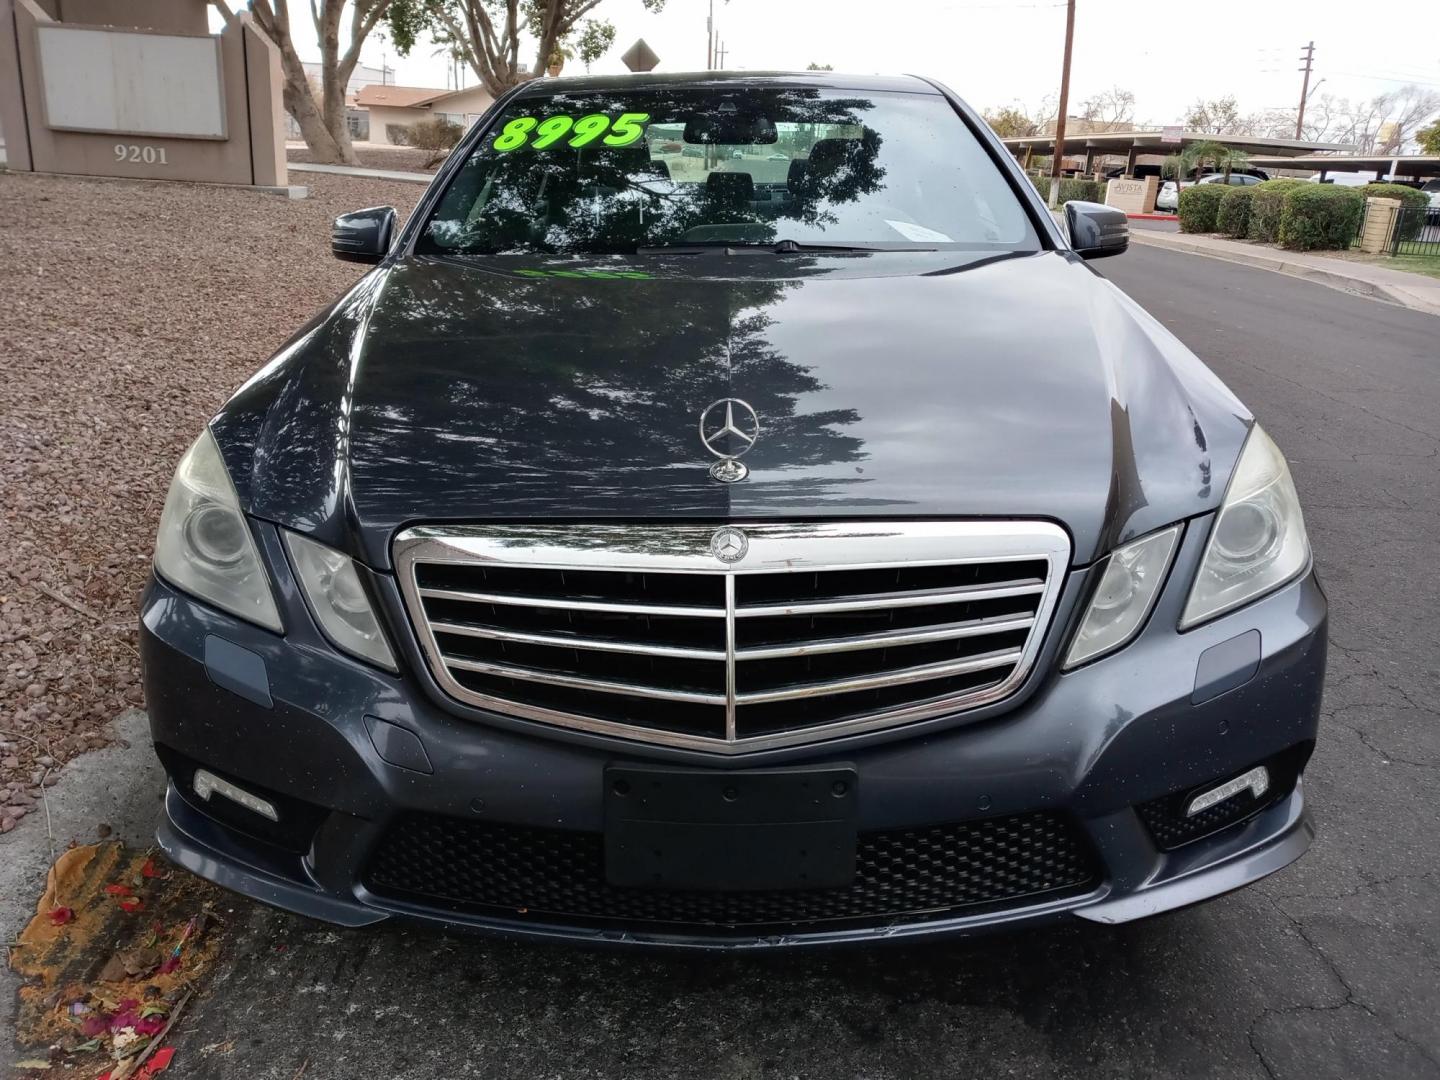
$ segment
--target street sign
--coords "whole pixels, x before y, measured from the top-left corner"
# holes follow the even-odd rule
[[[1182,140],[1183,129],[1180,125],[1167,126],[1162,127],[1160,142],[1166,144],[1180,144]]]
[[[622,61],[631,72],[648,72],[654,69],[659,62],[659,57],[647,44],[642,38],[637,40],[621,57]]]

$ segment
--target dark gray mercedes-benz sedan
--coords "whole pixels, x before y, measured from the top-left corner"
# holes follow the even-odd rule
[[[759,948],[901,938],[1074,917],[1115,924],[1216,896],[1284,867],[1310,843],[1300,777],[1314,744],[1325,666],[1326,610],[1286,460],[1237,399],[1178,341],[1086,263],[1125,250],[1126,219],[1103,205],[1068,203],[1059,225],[980,118],[941,86],[918,78],[728,74],[531,81],[499,100],[454,152],[402,230],[391,208],[363,210],[335,222],[334,253],[376,266],[286,345],[213,418],[180,463],[165,505],[142,619],[146,686],[155,744],[171,781],[158,840],[179,865],[249,896],[350,927],[402,916],[544,939]]]

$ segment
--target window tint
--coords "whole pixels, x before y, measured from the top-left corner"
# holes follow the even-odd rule
[[[634,253],[637,249],[702,244],[772,244],[782,241],[905,248],[1033,249],[1040,246],[1020,202],[993,161],[945,99],[935,95],[744,87],[716,89],[654,88],[632,91],[575,93],[518,99],[498,118],[448,187],[423,230],[418,250],[435,253]]]

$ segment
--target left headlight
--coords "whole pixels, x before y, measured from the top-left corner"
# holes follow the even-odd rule
[[[157,537],[154,564],[158,574],[177,587],[217,607],[273,631],[282,633],[283,627],[258,551],[215,441],[207,427],[187,451],[176,470],[163,508]]]
[[[311,610],[324,633],[338,648],[393,672],[398,670],[392,652],[352,559],[340,552],[298,534],[286,531],[282,534],[293,565]]]
[[[1215,521],[1180,623],[1180,629],[1186,630],[1274,590],[1294,579],[1310,564],[1310,549],[1298,498],[1286,461],[1277,446],[1257,424],[1253,426],[1242,450],[1221,509]]]
[[[1176,525],[1148,535],[1114,550],[1111,554],[1073,640],[1064,664],[1066,670],[1118,649],[1131,640],[1143,625],[1158,596],[1177,544],[1181,526]]]

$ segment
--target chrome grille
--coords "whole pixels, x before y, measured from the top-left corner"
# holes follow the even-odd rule
[[[805,742],[922,719],[999,700],[1017,688],[1032,664],[1057,596],[1069,554],[1067,534],[1049,523],[880,523],[740,525],[750,544],[740,561],[727,565],[711,553],[712,525],[490,526],[409,529],[396,538],[396,563],[409,612],[438,684],[457,700],[514,716],[662,744],[732,752]]]

